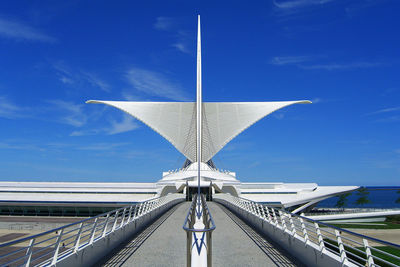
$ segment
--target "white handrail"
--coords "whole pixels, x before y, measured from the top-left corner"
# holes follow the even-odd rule
[[[55,265],[63,259],[75,254],[79,251],[129,224],[134,221],[158,208],[175,200],[185,198],[181,195],[175,194],[169,194],[169,195],[125,207],[119,208],[99,215],[57,228],[35,235],[23,238],[6,243],[0,245],[0,255],[0,266],[34,266]]]
[[[339,263],[343,265],[370,266],[379,266],[383,265],[390,266],[400,266],[400,257],[383,250],[381,246],[394,248],[400,251],[400,245],[359,234],[318,221],[279,209],[270,207],[256,202],[226,194],[218,194],[213,196],[214,200],[232,207],[236,207],[241,209],[260,218],[272,226],[279,229],[284,233],[300,240],[307,246],[312,244],[321,253],[332,253],[338,256]],[[261,207],[261,213],[258,207]]]

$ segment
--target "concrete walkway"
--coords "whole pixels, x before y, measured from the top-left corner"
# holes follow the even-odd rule
[[[182,228],[183,223],[188,211],[190,204],[188,201],[173,208],[161,217],[150,226],[137,236],[127,243],[123,245],[110,256],[95,265],[97,266],[186,266],[186,234]],[[212,202],[208,202],[208,206],[216,224],[216,229],[213,233],[213,267],[226,266],[296,266],[289,258],[285,256],[269,242],[258,234],[233,214],[223,207],[218,204]]]
[[[213,233],[213,266],[297,266],[270,242],[262,237],[240,219],[228,210],[222,206],[213,202],[209,202],[208,206],[212,215],[217,228]]]

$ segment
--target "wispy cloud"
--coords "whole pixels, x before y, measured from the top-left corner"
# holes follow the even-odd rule
[[[102,151],[107,151],[111,150],[115,148],[122,147],[129,145],[131,143],[93,143],[95,144],[91,144],[83,146],[79,146],[78,149],[81,150]]]
[[[22,108],[11,101],[6,97],[4,96],[0,96],[0,117],[10,119],[19,118],[23,116],[24,116],[23,109],[24,108]]]
[[[170,46],[181,52],[190,54],[188,53],[192,52],[188,48],[188,42],[191,38],[187,32],[181,29],[180,28],[180,24],[177,18],[165,17],[157,17],[155,22],[153,26],[157,30],[169,32],[173,34],[173,37],[177,40]]]
[[[284,1],[280,1],[274,0],[273,2],[275,6],[276,7],[282,9],[296,9],[312,6],[324,5],[335,0],[302,0]]]
[[[31,26],[15,20],[11,20],[0,17],[0,37],[16,40],[20,40],[35,41],[43,42],[52,43],[56,41],[56,39]]]
[[[400,111],[400,107],[393,107],[389,108],[386,108],[375,111],[367,114],[368,115],[380,114],[385,113],[397,111]]]
[[[370,68],[379,66],[383,65],[381,63],[373,62],[352,62],[354,63],[350,63],[336,64],[338,63],[326,64],[306,65],[299,65],[299,67],[303,69],[314,70],[326,70],[330,71],[337,70],[350,70],[366,68]]]
[[[52,105],[52,108],[58,110],[61,114],[61,118],[57,121],[59,122],[77,127],[81,127],[81,126],[85,125],[88,119],[88,115],[83,111],[83,104],[77,104],[69,101],[59,100],[49,100],[45,101]]]
[[[276,56],[271,59],[269,63],[273,65],[280,66],[295,66],[302,69],[309,70],[325,70],[329,71],[342,70],[352,70],[357,69],[377,67],[384,64],[377,62],[367,62],[363,61],[359,62],[341,63],[326,63],[320,64],[315,63],[317,59],[323,56]]]
[[[128,82],[136,89],[149,95],[165,98],[171,99],[172,100],[187,101],[189,100],[186,94],[178,83],[170,81],[166,76],[160,73],[143,69],[137,68],[132,68],[127,72],[125,76]]]
[[[181,52],[190,54],[191,52],[187,47],[187,45],[182,42],[180,42],[170,45],[175,48],[179,51]]]
[[[135,121],[133,117],[128,115],[124,114],[123,119],[120,121],[111,121],[111,126],[108,130],[107,128],[107,134],[109,134],[111,135],[126,132],[136,129],[139,127],[139,124]]]
[[[53,68],[57,71],[57,75],[59,76],[59,80],[64,84],[75,85],[75,86],[88,84],[93,87],[98,88],[106,92],[110,92],[110,85],[102,79],[96,74],[92,72],[80,70],[81,71],[74,71],[69,68],[66,64],[60,61],[53,64]]]
[[[156,18],[156,21],[153,26],[154,26],[155,29],[160,30],[166,31],[171,30],[176,24],[176,22],[173,18],[169,17],[165,17],[161,16]]]
[[[118,121],[113,119],[108,121],[109,125],[109,126],[86,129],[82,129],[73,131],[70,135],[71,136],[84,136],[102,134],[108,135],[112,135],[126,132],[134,130],[140,127],[140,124],[132,117],[126,114],[123,114],[122,120]]]
[[[314,104],[322,102],[322,99],[318,97],[314,98],[310,101]]]
[[[309,56],[275,56],[277,57],[273,57],[270,61],[270,64],[282,66],[283,65],[293,65],[309,61],[313,59],[313,57]]]

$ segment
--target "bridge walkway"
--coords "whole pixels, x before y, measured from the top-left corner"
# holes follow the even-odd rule
[[[124,266],[186,266],[186,233],[182,228],[183,222],[190,206],[190,202],[185,202],[174,207],[163,215],[151,225],[138,235],[119,247],[96,264],[96,266],[105,266],[109,267]],[[297,266],[292,260],[273,245],[267,240],[259,235],[250,227],[224,207],[214,202],[208,202],[208,205],[217,227],[213,234],[213,266]]]

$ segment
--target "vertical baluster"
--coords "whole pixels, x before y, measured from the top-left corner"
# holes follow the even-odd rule
[[[115,230],[117,225],[118,215],[120,210],[118,210],[116,211],[114,217],[115,215],[113,226],[111,232],[115,232],[113,231]]]
[[[274,220],[274,224],[277,225],[278,225],[278,222],[277,217],[275,211],[275,209],[273,208],[271,208],[273,220]]]
[[[347,257],[345,249],[341,238],[340,233],[339,231],[335,229],[335,232],[339,249],[341,260],[341,261],[344,266],[347,262]]]
[[[33,248],[35,240],[34,238],[32,239],[31,239],[26,253],[27,259],[25,263],[25,266],[28,267],[30,266],[30,264],[32,256]]]
[[[306,227],[305,226],[303,218],[300,218],[301,225],[304,239],[305,241],[305,245],[307,246],[309,239]]]
[[[106,217],[106,219],[103,227],[102,236],[103,237],[106,235],[108,223],[110,215],[110,213],[108,213]]]
[[[374,266],[374,260],[368,243],[367,239],[363,239],[363,242],[365,249],[367,257],[367,260],[368,266]]]
[[[325,247],[323,239],[318,223],[314,222],[314,224],[318,238],[319,246],[321,254],[322,254]]]
[[[124,225],[126,213],[126,208],[124,208],[121,219],[121,222],[119,228],[120,228]]]
[[[74,252],[75,254],[78,250],[80,245],[80,240],[82,232],[83,226],[85,224],[81,223],[79,227],[79,229],[75,239],[74,246]]]
[[[270,210],[269,212],[269,207],[266,207],[266,209],[267,219],[269,223],[272,223],[271,219]]]
[[[266,216],[265,213],[265,209],[264,205],[261,205],[261,211],[262,217],[265,221]]]
[[[57,262],[58,256],[60,245],[61,239],[63,235],[64,228],[62,228],[58,236],[56,241],[55,246],[53,257],[51,265],[53,265],[54,266]]]
[[[282,226],[283,226],[283,231],[286,232],[287,228],[285,218],[285,214],[280,210],[279,209],[279,214]]]
[[[292,231],[292,236],[295,237],[297,233],[296,234],[296,229],[294,223],[293,218],[291,214],[287,214],[289,215],[289,221],[292,229],[291,233]]]
[[[128,217],[127,222],[128,224],[132,219],[133,206],[131,205],[129,209]]]
[[[95,237],[96,229],[97,225],[98,217],[97,217],[94,222],[93,224],[93,228],[92,228],[90,240],[89,244],[92,245]]]

